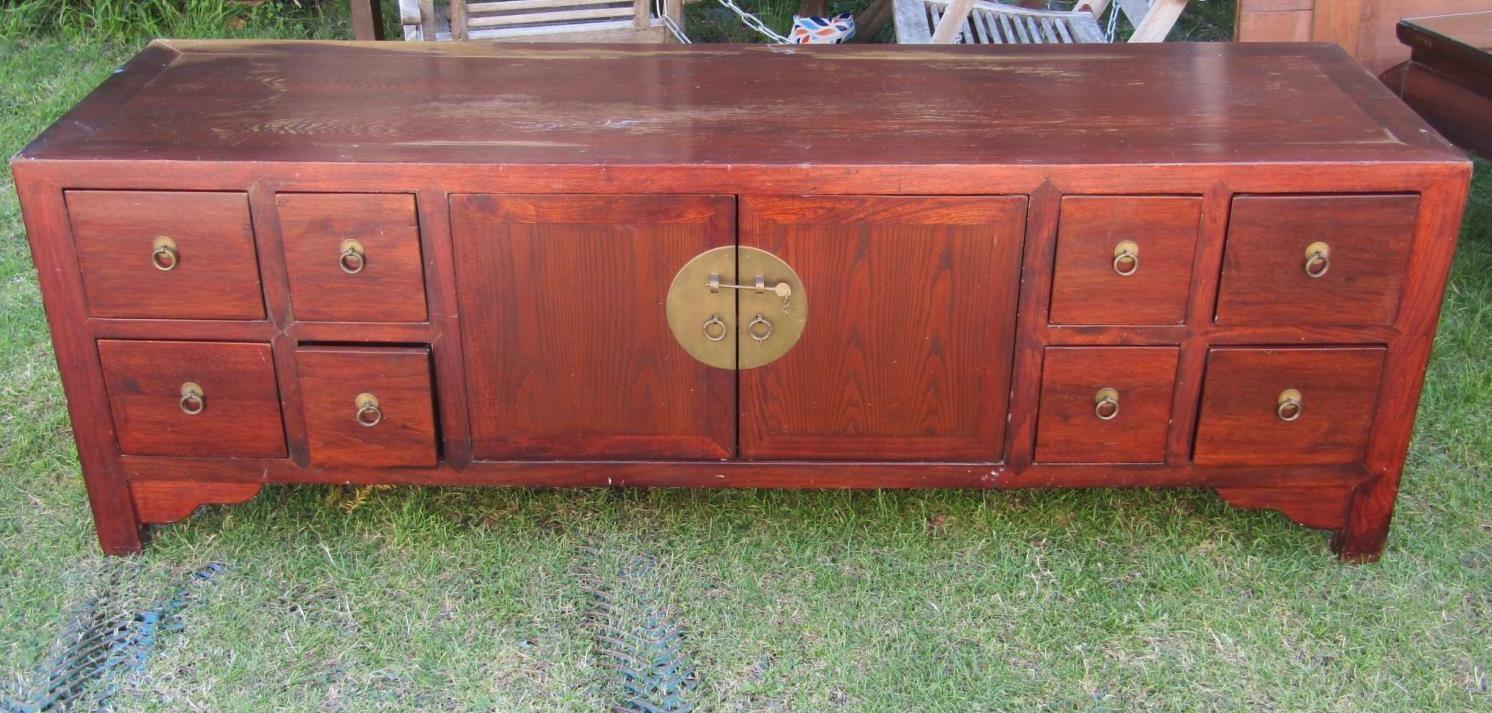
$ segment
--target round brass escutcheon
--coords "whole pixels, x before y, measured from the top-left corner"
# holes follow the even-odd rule
[[[1308,246],[1305,253],[1306,257],[1303,267],[1306,274],[1312,278],[1319,278],[1325,275],[1330,268],[1330,249],[1327,243],[1318,241]]]
[[[1094,396],[1095,405],[1094,410],[1095,416],[1101,420],[1107,421],[1112,420],[1119,415],[1119,392],[1112,388],[1102,388]]]
[[[1281,421],[1292,422],[1300,418],[1303,412],[1302,396],[1301,392],[1295,389],[1286,389],[1279,394],[1277,401],[1277,416]]]
[[[186,382],[181,385],[179,405],[181,411],[188,415],[198,415],[205,409],[205,396],[201,386],[193,382]]]
[[[704,323],[702,326],[705,338],[712,342],[718,342],[724,340],[729,332],[728,325],[716,314],[712,314]]]
[[[810,307],[802,280],[790,266],[771,253],[752,247],[723,246],[702,252],[682,266],[669,287],[665,303],[667,322],[676,341],[693,358],[712,367],[727,369],[751,369],[768,364],[784,356],[802,338]]]
[[[170,237],[162,236],[153,240],[153,251],[151,257],[153,266],[162,271],[170,271],[176,268],[179,263],[179,254],[176,242]]]
[[[1133,275],[1137,272],[1140,264],[1139,255],[1139,250],[1137,242],[1126,240],[1119,243],[1115,246],[1112,267],[1115,273],[1125,277]]]
[[[339,266],[346,274],[359,274],[366,265],[365,249],[360,241],[349,239],[341,242],[340,247]]]
[[[380,403],[376,396],[370,393],[359,393],[355,399],[356,412],[355,416],[357,421],[361,426],[370,428],[378,425],[383,419]]]

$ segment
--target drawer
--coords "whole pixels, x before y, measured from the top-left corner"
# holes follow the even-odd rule
[[[66,192],[66,202],[90,314],[96,317],[186,319],[264,319],[265,312],[247,198],[245,193],[200,192],[73,191]]]
[[[297,365],[311,460],[315,465],[396,466],[434,466],[437,462],[437,440],[428,349],[393,347],[300,347],[297,352]]]
[[[1045,350],[1037,430],[1036,461],[1047,463],[1153,463],[1164,462],[1179,349],[1174,347],[1050,347]]]
[[[232,457],[283,457],[286,451],[279,396],[270,345],[258,343],[176,342],[100,340],[98,346],[107,391],[121,452],[134,455]]]
[[[276,199],[282,234],[294,318],[303,321],[413,322],[425,321],[427,313],[420,241],[413,196],[402,194],[279,194]]]
[[[1193,460],[1198,463],[1224,465],[1353,463],[1364,457],[1385,357],[1384,348],[1221,348],[1212,350],[1208,359]]]
[[[1062,198],[1049,321],[1054,324],[1093,325],[1174,325],[1185,320],[1200,218],[1200,199],[1188,197],[1124,197],[1078,196]]]
[[[1397,315],[1420,199],[1411,195],[1381,195],[1373,196],[1242,196],[1234,199],[1229,226],[1216,315],[1217,323],[1231,325],[1327,325],[1366,326],[1391,324]]]

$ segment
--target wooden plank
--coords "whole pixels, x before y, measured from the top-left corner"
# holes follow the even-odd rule
[[[350,0],[350,7],[351,17],[355,38],[359,40],[380,40],[384,39],[382,24],[382,10],[380,0]]]
[[[467,5],[467,13],[470,23],[478,16],[512,12],[521,10],[567,8],[576,8],[584,6],[607,5],[617,5],[627,0],[505,0],[501,2],[471,3]]]
[[[1363,0],[1332,0],[1328,2],[1317,2],[1313,14],[1311,40],[1321,42],[1334,42],[1345,49],[1354,56],[1358,55],[1359,41],[1362,30],[1365,8]]]
[[[466,12],[467,3],[462,0],[451,0],[449,5],[451,36],[453,40],[459,41],[468,39],[467,10]]]
[[[467,22],[469,28],[504,27],[518,25],[548,23],[564,23],[576,20],[619,18],[629,17],[632,13],[632,7],[607,7],[595,9],[529,13],[499,16],[470,17]]]
[[[1310,42],[1313,17],[1311,9],[1280,12],[1240,12],[1236,18],[1235,40],[1242,42]]]
[[[923,0],[892,0],[894,12],[894,26],[897,44],[926,44],[932,41],[928,18],[928,7]]]
[[[1154,0],[1153,4],[1128,41],[1132,43],[1142,43],[1163,42],[1186,7],[1187,0]]]
[[[964,21],[968,16],[973,7],[974,0],[951,0],[944,10],[943,15],[931,37],[930,44],[950,44],[957,38]]]

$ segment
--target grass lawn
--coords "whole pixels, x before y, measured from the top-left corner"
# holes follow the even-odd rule
[[[144,669],[123,679],[111,705],[126,711],[598,710],[617,701],[619,688],[594,642],[594,589],[602,589],[625,612],[662,611],[688,632],[681,649],[698,685],[685,698],[711,711],[1172,710],[1467,710],[1492,708],[1492,357],[1492,167],[1480,165],[1388,552],[1376,566],[1340,566],[1327,550],[1325,534],[1295,526],[1277,514],[1229,509],[1207,491],[831,492],[388,489],[357,493],[326,487],[270,487],[256,501],[155,530],[154,545],[138,558],[104,558],[98,553],[8,168],[0,188],[0,698],[25,696],[74,608],[92,593],[110,591],[116,601],[140,603],[159,596],[210,560],[226,565],[182,613],[184,630],[164,635]],[[15,32],[0,41],[0,147],[9,156],[141,46],[139,38],[89,42]],[[176,34],[341,35],[346,20],[306,11],[276,23],[261,13],[233,31],[220,21],[168,25]]]

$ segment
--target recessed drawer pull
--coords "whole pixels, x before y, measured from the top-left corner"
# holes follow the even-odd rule
[[[1136,242],[1125,240],[1115,245],[1112,266],[1115,273],[1121,276],[1130,276],[1136,273],[1140,264],[1138,254],[1139,250]]]
[[[356,412],[356,420],[362,426],[371,428],[381,423],[383,416],[378,398],[370,393],[361,393],[355,398]]]
[[[1301,392],[1295,389],[1286,389],[1280,393],[1277,403],[1277,415],[1280,420],[1290,422],[1297,420],[1303,412]]]
[[[1329,257],[1330,253],[1330,248],[1327,243],[1318,241],[1308,246],[1306,250],[1306,257],[1303,267],[1306,274],[1312,278],[1319,278],[1325,275],[1330,267]]]
[[[341,242],[339,248],[340,252],[339,263],[341,270],[348,274],[356,274],[361,272],[366,265],[365,248],[359,240],[348,239]]]
[[[201,386],[193,382],[186,382],[181,385],[179,405],[181,411],[188,415],[198,415],[205,409],[205,397]]]
[[[153,243],[153,252],[151,258],[153,265],[158,269],[164,271],[173,270],[179,263],[179,255],[176,242],[170,237],[162,236],[155,239]]]
[[[1119,415],[1119,394],[1117,390],[1112,388],[1103,388],[1096,393],[1094,399],[1095,403],[1094,412],[1095,416],[1101,420],[1107,421],[1112,420]]]

